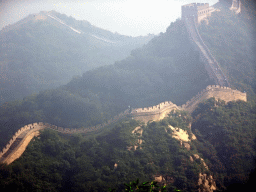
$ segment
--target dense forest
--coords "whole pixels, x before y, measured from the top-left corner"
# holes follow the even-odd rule
[[[34,191],[106,191],[110,188],[115,188],[119,191],[125,189],[123,184],[138,178],[143,182],[154,180],[154,175],[160,174],[171,178],[166,184],[168,192],[178,188],[185,191],[194,191],[198,189],[197,183],[199,173],[203,171],[208,174],[215,176],[218,189],[223,189],[233,183],[244,183],[248,180],[250,172],[254,168],[255,148],[255,136],[256,106],[242,101],[225,103],[226,102],[212,98],[198,106],[191,116],[182,111],[171,112],[168,117],[158,122],[149,122],[145,125],[137,121],[126,119],[105,129],[101,132],[84,136],[79,134],[65,137],[51,130],[44,130],[38,138],[31,142],[22,157],[8,166],[2,166],[0,173],[1,187],[7,191],[11,190]],[[168,127],[171,126],[188,131],[190,139],[193,131],[198,139],[187,142],[191,145],[189,150],[182,146],[178,140],[172,137],[173,131]],[[209,170],[204,169],[201,161],[197,160],[193,162],[188,158],[194,154],[199,154],[209,166]],[[140,125],[143,131],[140,137],[131,131]],[[128,146],[138,145],[138,137],[143,141],[137,149],[128,150]],[[189,122],[193,122],[190,130]]]
[[[9,166],[1,165],[0,172],[0,190],[9,191],[106,191],[110,188],[120,191],[126,189],[124,184],[139,178],[140,182],[153,181],[156,175],[163,175],[167,181],[158,184],[165,185],[168,192],[177,189],[184,191],[197,191],[204,186],[197,185],[200,172],[214,177],[218,191],[222,191],[232,184],[238,183],[243,186],[249,179],[250,173],[255,169],[256,147],[256,116],[255,51],[254,38],[255,29],[252,24],[255,20],[248,20],[248,15],[237,15],[218,2],[215,7],[221,11],[212,13],[208,20],[199,25],[199,32],[227,76],[232,88],[247,92],[248,102],[238,101],[226,102],[211,98],[199,104],[196,110],[191,115],[184,111],[174,111],[161,121],[144,123],[127,118],[106,127],[98,132],[82,135],[78,134],[69,136],[60,134],[50,130],[45,130],[29,144],[23,155]],[[203,64],[199,57],[199,52],[195,50],[189,39],[185,25],[182,20],[178,19],[167,28],[165,33],[161,33],[141,48],[134,49],[128,57],[111,65],[104,66],[87,71],[80,76],[76,76],[67,84],[57,88],[45,90],[19,100],[3,103],[0,107],[0,147],[3,148],[14,133],[21,127],[27,124],[37,122],[44,122],[63,127],[78,128],[90,126],[105,122],[112,117],[125,110],[130,106],[132,108],[152,106],[164,101],[171,101],[178,105],[183,104],[208,85],[215,84],[208,76]],[[189,149],[174,137],[174,132],[170,127],[186,131],[189,136]],[[75,23],[73,19],[58,15],[76,27],[82,28],[89,24]],[[101,34],[101,30],[94,30],[97,34],[113,40],[118,40],[109,33]],[[141,135],[131,133],[134,129],[139,127],[144,131]],[[191,157],[196,154],[201,157],[192,161]],[[209,169],[204,168],[204,161]],[[141,145],[137,139],[142,139]],[[192,140],[194,134],[196,139]]]

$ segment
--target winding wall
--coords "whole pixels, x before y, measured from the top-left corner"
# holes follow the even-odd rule
[[[105,123],[90,127],[86,128],[67,128],[57,127],[57,126],[42,122],[26,125],[18,130],[13,136],[7,144],[0,153],[0,163],[4,163],[9,164],[13,162],[15,160],[20,157],[33,137],[39,134],[39,130],[46,129],[51,129],[64,134],[73,134],[78,133],[85,134],[90,132],[97,131],[101,129],[106,126],[111,125],[109,124],[114,123],[123,118],[128,114],[129,114],[129,110],[128,109],[113,118],[109,120]]]
[[[184,110],[189,111],[191,114],[193,111],[200,102],[209,98],[214,97],[217,99],[221,99],[227,102],[232,101],[240,100],[247,101],[246,94],[241,92],[237,90],[233,90],[228,87],[222,87],[218,85],[209,85],[203,90],[185,104],[181,106],[178,106],[170,101],[163,102],[155,106],[145,108],[141,108],[133,109],[129,113],[129,109],[109,120],[108,122],[98,125],[92,127],[75,129],[76,128],[64,128],[49,124],[40,122],[26,125],[18,130],[13,136],[8,143],[3,149],[0,153],[0,162],[3,163],[10,164],[15,160],[20,157],[33,137],[38,135],[40,130],[48,128],[57,131],[61,133],[68,134],[80,133],[85,134],[91,132],[96,131],[112,123],[116,122],[124,117],[128,117],[145,122],[151,121],[158,121],[164,118],[169,113],[173,110]]]

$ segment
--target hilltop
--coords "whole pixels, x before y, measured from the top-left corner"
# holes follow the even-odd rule
[[[49,11],[31,15],[12,25],[7,26],[0,31],[0,81],[2,82],[0,86],[0,104],[10,100],[20,99],[33,93],[37,93],[42,90],[54,88],[67,83],[74,77],[83,73],[89,70],[100,66],[113,64],[116,61],[121,60],[127,57],[132,49],[137,48],[143,45],[153,38],[153,35],[134,37],[125,36],[102,29],[94,26],[87,21],[79,21],[65,15],[53,11]]]
[[[247,95],[249,101],[236,101],[226,102],[212,98],[201,102],[191,115],[184,111],[172,111],[161,121],[143,123],[129,118],[114,124],[110,124],[99,132],[88,134],[84,137],[78,134],[71,137],[65,137],[50,130],[43,131],[40,137],[33,139],[24,154],[8,167],[2,167],[0,176],[1,186],[8,190],[16,189],[64,191],[105,191],[107,187],[123,189],[122,184],[138,177],[143,181],[158,179],[161,184],[167,184],[171,191],[177,188],[185,191],[214,190],[225,190],[228,185],[235,183],[245,184],[254,165],[253,160],[256,156],[255,147],[255,121],[256,117],[255,98],[255,70],[253,36],[254,29],[246,16],[237,15],[219,2],[216,6],[220,11],[214,13],[198,26],[199,32],[227,77],[234,91],[229,93],[238,93],[242,96]],[[206,70],[199,53],[191,42],[183,20],[178,19],[167,27],[166,33],[161,33],[142,47],[132,51],[129,57],[110,65],[87,71],[81,76],[77,76],[68,83],[56,89],[46,90],[18,101],[7,103],[1,106],[0,115],[0,146],[4,146],[19,128],[34,122],[43,122],[62,127],[82,128],[96,125],[107,121],[124,110],[154,106],[165,101],[171,101],[178,105],[184,104],[213,82]],[[80,34],[69,28],[71,33]],[[203,91],[202,96],[208,92]]]
[[[138,108],[152,106],[156,105],[164,101],[171,101],[178,105],[184,104],[208,85],[215,84],[209,77],[203,63],[200,59],[200,55],[189,39],[185,24],[179,19],[167,28],[165,33],[161,33],[142,47],[132,51],[129,57],[114,64],[87,71],[82,76],[78,76],[67,84],[59,88],[40,92],[39,94],[24,98],[23,101],[17,101],[13,103],[2,105],[1,113],[2,117],[1,121],[2,129],[10,133],[10,135],[14,134],[16,129],[32,122],[47,122],[59,126],[76,128],[96,125],[107,120],[125,110],[130,106],[132,108]],[[252,37],[252,27],[242,18],[224,7],[220,8],[221,12],[214,12],[208,22],[213,24],[202,23],[199,27],[199,30],[206,43],[211,50],[230,81],[232,89],[237,89],[242,92],[246,91],[249,102],[255,99],[255,64],[253,61],[254,55],[250,48],[251,42],[248,36],[243,35],[243,31],[247,33]],[[240,36],[236,38],[239,42],[234,41],[234,36],[226,35],[227,30],[235,32]],[[213,34],[220,34],[219,39],[215,38]],[[219,46],[220,45],[225,46],[225,51]],[[225,41],[230,43],[223,44],[223,36]],[[241,24],[247,27],[238,28]],[[71,30],[72,34],[79,35]],[[235,25],[227,25],[232,22]],[[244,65],[238,65],[242,61]],[[6,126],[11,128],[7,131]]]

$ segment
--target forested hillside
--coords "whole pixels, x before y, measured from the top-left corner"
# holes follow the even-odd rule
[[[248,180],[250,172],[254,167],[256,131],[255,133],[256,106],[242,101],[225,103],[220,100],[216,101],[212,98],[199,105],[198,109],[190,117],[187,113],[178,111],[170,113],[168,117],[159,122],[150,122],[146,125],[127,119],[114,125],[110,126],[101,132],[88,135],[84,137],[77,135],[69,137],[64,137],[51,130],[44,130],[40,136],[31,142],[22,157],[17,160],[7,167],[5,166],[0,169],[0,187],[5,190],[42,191],[107,191],[109,187],[115,188],[119,191],[124,189],[124,184],[137,178],[142,182],[154,180],[156,175],[166,176],[167,181],[159,184],[166,184],[168,191],[172,191],[176,188],[186,191],[198,191],[197,183],[199,178],[199,173],[205,173],[212,176],[215,180],[218,190],[222,190],[233,183],[244,183]],[[181,144],[179,139],[174,137],[175,133],[169,126],[187,131],[189,140],[182,142],[189,145]],[[207,164],[210,170],[204,168],[203,161]],[[191,158],[198,154],[201,160]],[[188,125],[193,121],[191,131]],[[133,131],[140,126],[141,131]],[[195,140],[192,132],[197,136]]]
[[[131,106],[132,108],[152,106],[164,101],[171,101],[178,105],[183,104],[208,85],[213,83],[209,78],[203,64],[199,58],[199,54],[190,42],[188,36],[185,26],[182,20],[177,20],[168,27],[165,33],[161,33],[147,44],[142,47],[132,51],[129,57],[112,65],[102,67],[88,71],[81,76],[78,76],[66,85],[54,90],[48,90],[12,103],[6,103],[1,106],[1,131],[5,133],[8,137],[3,135],[2,145],[8,141],[8,138],[19,128],[29,123],[41,121],[50,123],[59,126],[74,128],[93,125],[103,122]],[[246,23],[244,18],[237,16],[223,8],[219,7],[221,11],[213,14],[213,16],[209,18],[209,22],[213,21],[217,24],[211,25],[200,24],[200,31],[203,37],[218,60],[220,65],[227,74],[233,88],[248,92],[248,99],[252,100],[255,96],[254,88],[255,68],[254,58],[253,54],[249,48],[251,45],[247,36],[241,34],[237,39],[239,39],[239,47],[233,47],[238,45],[233,36],[227,35],[226,26],[220,27],[222,22],[228,23],[232,22],[237,25],[241,22],[249,29],[243,28],[250,36],[252,27]],[[206,32],[210,28],[209,34],[221,34],[222,40],[215,39],[213,35],[209,39]],[[232,51],[239,51],[240,55],[244,60],[246,64],[238,65],[241,59],[234,55]],[[231,42],[224,45],[225,52],[219,45],[222,41],[224,36],[225,41]],[[228,27],[240,34],[242,30],[237,27]],[[246,46],[245,52],[239,49]],[[222,51],[215,52],[219,47]],[[237,77],[235,72],[242,74]],[[220,13],[222,18],[218,20]],[[234,60],[231,56],[238,58]]]
[[[255,76],[256,66],[255,62],[256,60],[255,54],[256,49],[254,41],[256,32],[255,27],[255,18],[248,19],[248,13],[242,13],[238,15],[228,9],[229,8],[221,4],[217,4],[215,7],[221,10],[213,13],[211,17],[207,18],[208,22],[203,22],[199,27],[200,33],[206,44],[212,52],[218,62],[220,63],[221,67],[231,83],[232,87],[233,87],[246,92],[249,93],[249,99],[255,99],[256,89],[256,74]]]
[[[38,91],[57,87],[67,83],[75,76],[80,75],[86,71],[101,66],[113,64],[115,61],[123,59],[127,57],[132,49],[139,47],[143,45],[153,38],[153,35],[134,37],[125,36],[98,28],[86,21],[78,21],[71,17],[52,11],[49,12],[41,12],[37,14],[31,15],[16,23],[6,27],[0,31],[0,89],[0,105],[4,102],[22,98]]]
[[[26,97],[21,101],[6,103],[1,106],[1,116],[0,120],[2,136],[1,145],[7,142],[7,138],[11,136],[20,127],[32,122],[47,122],[59,126],[75,128],[85,126],[94,125],[102,122],[125,110],[130,106],[133,108],[151,106],[167,100],[179,105],[183,104],[189,99],[208,85],[213,83],[209,79],[203,64],[199,59],[199,53],[195,51],[190,42],[183,21],[178,20],[169,26],[166,33],[163,33],[156,37],[149,43],[140,49],[132,51],[130,56],[124,60],[117,62],[113,65],[101,67],[84,73],[82,77],[76,77],[68,84],[57,89],[43,91],[37,94]]]
[[[171,176],[168,189],[180,188],[178,189],[196,190],[195,184],[202,166],[200,161],[192,162],[188,158],[190,155],[198,153],[193,143],[190,151],[179,145],[179,141],[172,137],[172,131],[168,125],[172,125],[188,131],[188,122],[185,121],[190,117],[185,113],[179,113],[183,115],[181,116],[174,114],[160,122],[149,123],[145,126],[140,123],[133,120],[125,121],[107,129],[102,133],[87,136],[84,138],[78,135],[66,139],[51,131],[45,130],[40,137],[31,143],[26,151],[18,161],[16,161],[8,167],[2,167],[0,176],[1,180],[0,186],[7,190],[16,189],[36,191],[36,190],[67,191],[107,191],[109,187],[118,189],[118,191],[124,189],[123,183],[138,178],[143,182],[155,179],[154,175],[158,174]],[[143,130],[141,134],[132,132],[138,125]],[[141,145],[134,151],[134,146],[138,144],[138,138],[143,140]],[[191,131],[188,136],[192,138]],[[129,145],[133,147],[129,151]]]
[[[184,111],[171,112],[168,117],[158,122],[149,122],[145,124],[128,118],[115,124],[109,126],[99,132],[86,135],[75,135],[67,137],[48,130],[43,131],[40,136],[32,141],[23,155],[9,166],[3,166],[0,170],[0,187],[7,191],[15,190],[30,191],[107,191],[109,187],[120,190],[124,189],[123,183],[139,178],[143,182],[155,179],[155,175],[161,175],[166,177],[166,185],[171,192],[176,188],[185,191],[196,191],[205,187],[206,180],[199,185],[199,172],[213,177],[216,187],[219,191],[223,191],[228,186],[234,183],[244,183],[248,181],[250,172],[255,168],[254,160],[256,156],[255,145],[256,132],[255,128],[256,118],[255,55],[254,35],[255,30],[252,24],[255,20],[249,20],[245,15],[236,15],[223,5],[219,3],[215,6],[221,11],[212,13],[208,20],[199,25],[199,32],[214,56],[227,76],[232,88],[247,92],[248,102],[239,101],[226,103],[212,98],[200,104],[196,110],[190,115]],[[59,126],[74,128],[90,126],[106,121],[129,107],[134,108],[152,106],[164,101],[171,101],[178,105],[183,104],[207,86],[213,84],[209,78],[203,64],[200,60],[198,52],[190,41],[184,22],[178,19],[167,27],[166,33],[161,33],[142,47],[132,51],[129,57],[110,65],[87,71],[80,76],[74,77],[69,83],[55,89],[46,90],[19,100],[2,104],[0,108],[0,147],[4,146],[15,132],[24,125],[35,122],[44,122]],[[188,138],[184,145],[184,140],[174,137],[177,132],[181,133],[188,132]],[[104,38],[117,40],[108,33]],[[143,132],[132,133],[138,126]],[[72,26],[79,28],[79,24]]]
[[[219,179],[219,185],[228,186],[234,183],[246,183],[252,170],[255,169],[256,148],[256,132],[255,128],[256,118],[256,106],[254,102],[249,102],[247,103],[242,101],[236,102],[230,102],[227,104],[221,100],[217,101],[210,99],[203,103],[199,104],[198,108],[192,114],[194,121],[191,129],[193,133],[195,133],[199,141],[206,143],[203,145],[197,145],[197,149],[204,157],[210,161],[210,169],[215,172],[215,176]],[[214,150],[210,149],[213,145]]]

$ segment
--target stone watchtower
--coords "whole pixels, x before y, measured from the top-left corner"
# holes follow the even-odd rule
[[[192,4],[183,5],[182,8],[182,19],[187,18],[185,17],[195,16],[196,22],[199,23],[205,18],[211,15],[212,10],[211,9],[209,6],[209,3],[190,3]]]
[[[233,0],[232,3],[231,8],[230,6],[230,10],[235,11],[236,14],[241,13],[241,1],[239,0]]]

